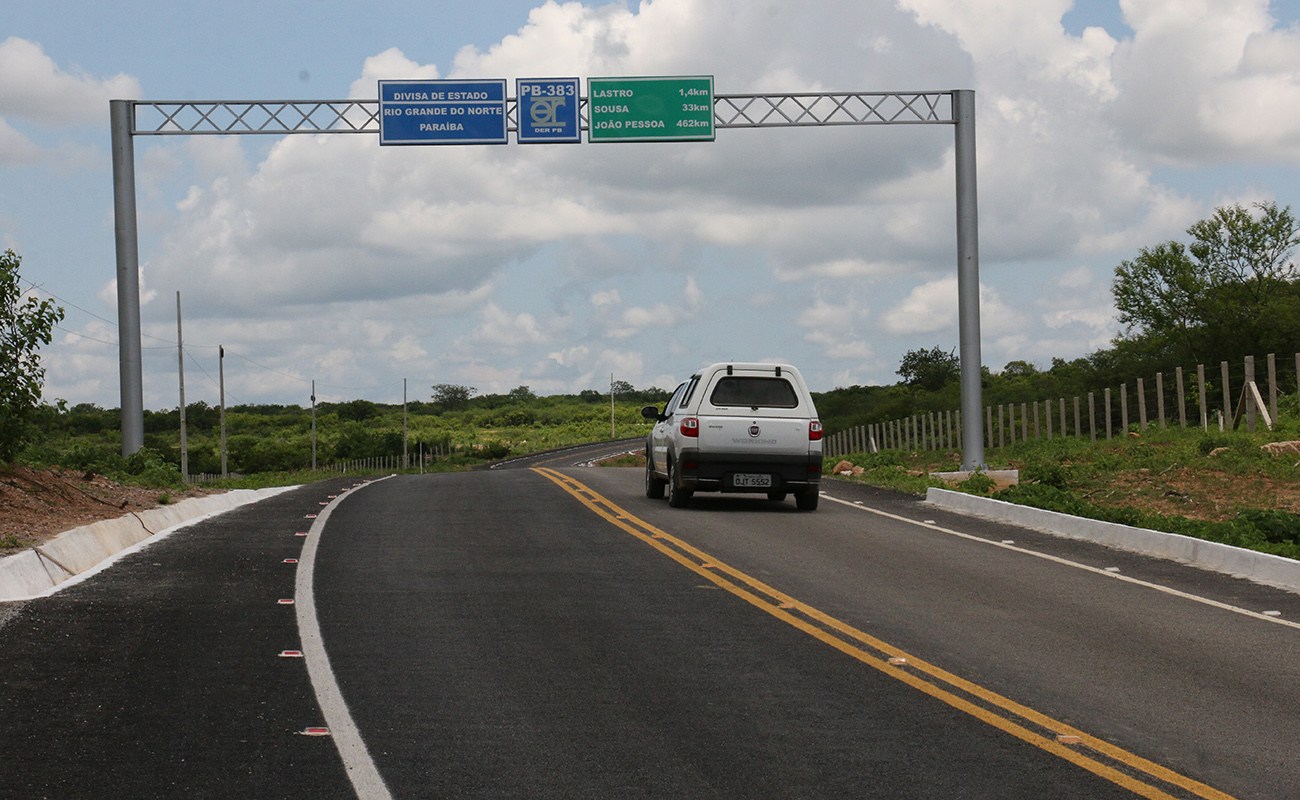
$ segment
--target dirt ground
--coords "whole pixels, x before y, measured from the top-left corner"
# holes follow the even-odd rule
[[[38,544],[72,528],[157,507],[167,498],[172,502],[213,493],[199,488],[192,488],[184,492],[150,489],[120,484],[101,475],[57,469],[39,470],[20,465],[0,465],[0,556],[8,555]]]

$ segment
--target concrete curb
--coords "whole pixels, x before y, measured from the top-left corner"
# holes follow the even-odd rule
[[[52,592],[75,578],[80,580],[107,566],[129,549],[142,547],[188,524],[246,504],[259,501],[296,487],[278,487],[258,490],[234,490],[221,494],[188,499],[178,503],[91,524],[66,531],[35,548],[0,559],[0,601],[24,600]]]
[[[929,488],[925,503],[944,509],[1010,523],[1063,537],[1091,541],[1119,549],[1172,560],[1295,592],[1300,592],[1300,561],[1195,538],[1084,518],[942,489]]]

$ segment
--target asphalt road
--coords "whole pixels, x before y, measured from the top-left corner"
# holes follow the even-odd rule
[[[643,497],[640,470],[585,468],[591,450],[515,462],[498,471],[387,478],[330,500],[345,483],[316,484],[193,526],[58,594],[0,610],[0,797],[353,797],[341,728],[321,737],[304,733],[327,724],[304,660],[278,654],[304,648],[290,597],[310,515],[332,502],[314,545],[314,609],[330,667],[364,748],[392,798],[552,798],[917,798],[1300,797],[1300,627],[1300,597],[1184,567],[940,512],[897,495],[834,482],[814,514],[752,496],[699,495],[688,510]]]

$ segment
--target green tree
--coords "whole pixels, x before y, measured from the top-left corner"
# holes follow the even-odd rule
[[[55,306],[52,300],[39,301],[34,297],[23,298],[19,285],[20,257],[10,249],[0,256],[0,460],[10,462],[32,435],[31,418],[39,405],[45,372],[37,352],[40,346],[51,342],[53,326],[64,318],[64,309]]]
[[[1273,203],[1254,204],[1254,212],[1237,204],[1219,208],[1211,218],[1197,222],[1187,230],[1193,241],[1188,246],[1172,241],[1141,250],[1136,258],[1117,266],[1112,288],[1120,322],[1128,328],[1115,342],[1132,354],[1141,353],[1152,359],[1172,362],[1229,360],[1272,352],[1294,352],[1300,348],[1300,271],[1290,257],[1300,242],[1300,225],[1288,206],[1280,209]]]
[[[432,400],[443,410],[457,410],[465,407],[470,399],[476,392],[476,388],[459,385],[449,384],[437,384],[432,386]]]
[[[362,422],[379,416],[380,412],[378,406],[373,402],[361,399],[337,404],[335,408],[340,420]]]
[[[945,351],[936,346],[930,350],[911,350],[906,352],[901,361],[897,374],[903,378],[906,385],[928,391],[939,391],[950,381],[957,379],[960,375],[960,360],[955,354],[955,350]]]

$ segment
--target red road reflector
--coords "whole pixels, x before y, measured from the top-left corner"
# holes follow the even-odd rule
[[[307,514],[305,518],[309,519],[313,519],[317,518],[317,515],[313,514]]]
[[[300,735],[311,736],[329,736],[331,731],[326,727],[309,727],[299,732]]]
[[[297,564],[299,559],[294,558],[285,558],[282,563],[291,564]]]
[[[291,598],[278,599],[278,604],[283,605],[291,605],[295,603],[295,600]]]
[[[888,664],[895,666],[902,666],[908,663],[906,658],[897,657],[893,657],[888,659]]]
[[[308,535],[308,532],[297,532],[296,531],[295,536],[299,536],[304,537]]]
[[[318,505],[324,506],[328,505],[328,502],[326,501],[322,501],[318,503],[320,504]]]
[[[304,654],[300,651],[296,650],[283,650],[279,655],[279,657],[284,658],[302,658]]]

